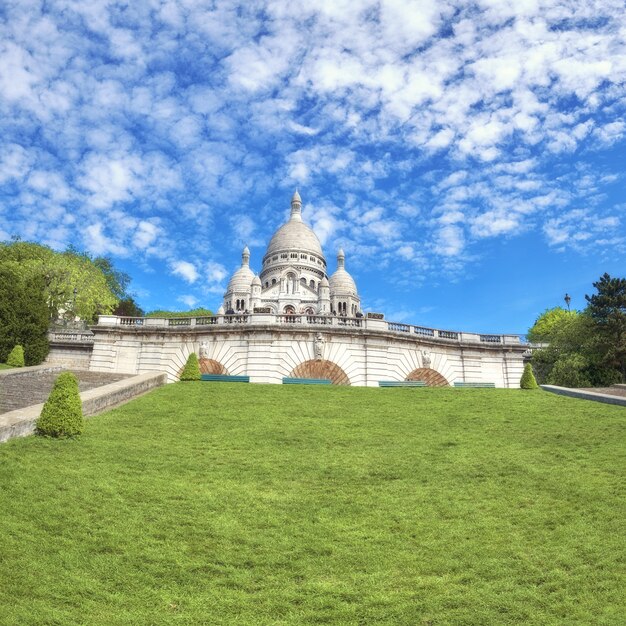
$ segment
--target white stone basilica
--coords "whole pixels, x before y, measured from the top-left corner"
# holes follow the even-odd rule
[[[338,250],[336,271],[329,278],[327,274],[327,263],[319,240],[311,228],[303,222],[301,213],[302,201],[297,190],[291,199],[291,213],[288,221],[279,228],[271,238],[264,257],[260,275],[256,275],[250,267],[250,252],[246,245],[243,251],[241,267],[234,273],[229,282],[222,307],[218,311],[218,315],[237,313],[264,313],[294,315],[298,314],[317,315],[335,315],[351,317],[360,316],[360,300],[354,280],[345,268],[345,256],[343,250]]]

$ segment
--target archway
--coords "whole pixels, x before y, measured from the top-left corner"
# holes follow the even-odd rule
[[[329,379],[333,385],[350,385],[350,381],[346,373],[336,364],[331,361],[325,360],[310,360],[304,362],[299,365],[290,373],[289,377],[296,378]]]
[[[405,381],[424,381],[428,387],[442,387],[449,386],[449,384],[445,377],[435,370],[430,368],[419,368],[414,370],[406,377]]]
[[[285,315],[295,315],[296,312],[294,306],[290,305],[286,305],[283,311]]]
[[[228,375],[228,372],[224,366],[218,362],[212,359],[205,358],[201,358],[199,361],[200,370],[202,374],[211,374]]]

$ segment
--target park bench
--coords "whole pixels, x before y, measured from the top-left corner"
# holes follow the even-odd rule
[[[379,387],[425,387],[426,383],[423,381],[379,381],[378,383]]]
[[[323,379],[301,378],[285,377],[281,380],[283,384],[299,384],[322,385],[329,385],[333,382],[329,379]]]
[[[491,382],[454,382],[454,387],[459,388],[495,388],[495,383]]]
[[[250,383],[250,377],[242,375],[238,376],[225,375],[213,374],[201,374],[201,381],[220,382],[235,382]]]

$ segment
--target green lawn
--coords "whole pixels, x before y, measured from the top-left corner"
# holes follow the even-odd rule
[[[12,366],[6,365],[8,364],[0,363],[0,370],[7,369],[12,369]]]
[[[556,396],[541,391],[425,389],[382,389],[182,383],[162,388],[123,407],[89,420],[85,434],[79,440],[59,441],[30,437],[0,445],[0,624],[30,625],[277,624],[501,625],[512,624],[625,624],[625,487],[626,409]]]

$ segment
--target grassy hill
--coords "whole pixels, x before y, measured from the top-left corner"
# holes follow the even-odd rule
[[[426,389],[374,389],[186,383],[167,386],[118,409],[89,420],[85,435],[74,441],[56,441],[32,437],[0,445],[0,624],[126,625],[153,624],[498,624],[624,624],[624,590],[626,409],[565,398],[538,391]]]

